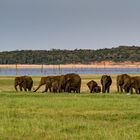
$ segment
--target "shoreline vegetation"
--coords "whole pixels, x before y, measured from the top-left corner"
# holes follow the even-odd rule
[[[104,67],[104,65],[109,65],[108,67],[116,66],[118,63],[122,68],[123,63],[120,62],[127,62],[128,67],[130,63],[130,66],[132,62],[133,66],[135,62],[140,62],[140,47],[138,46],[118,46],[120,47],[112,48],[107,48],[95,50],[87,49],[64,50],[57,49],[45,50],[20,50],[10,51],[0,52],[0,64],[23,64],[38,65],[42,64],[44,65],[46,64],[50,66],[51,65],[59,65],[67,67],[69,67],[70,66],[66,64],[79,65],[84,67],[85,64],[88,64],[95,65],[95,67]],[[92,67],[94,66],[90,66],[88,67]]]
[[[57,64],[53,65],[53,64],[48,65],[44,64],[0,64],[0,68],[140,68],[140,62],[133,62],[129,61],[121,62],[105,61],[100,61],[102,62],[93,62],[89,64],[78,64],[80,63],[76,64]]]

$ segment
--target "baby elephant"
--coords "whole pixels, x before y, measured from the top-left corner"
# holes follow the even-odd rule
[[[101,90],[100,86],[98,86],[97,82],[96,82],[93,80],[92,80],[88,82],[87,85],[90,91],[90,93],[95,92],[100,92]]]
[[[94,92],[99,93],[101,92],[101,87],[100,86],[97,86],[94,88]]]
[[[52,84],[52,91],[55,93],[59,92],[58,91],[59,86],[58,81],[54,81]]]

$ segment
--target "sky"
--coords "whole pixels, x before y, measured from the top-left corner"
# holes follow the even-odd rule
[[[96,49],[117,47],[120,45],[133,45],[140,46],[140,0],[0,0],[0,51],[23,50],[39,50],[62,49]]]

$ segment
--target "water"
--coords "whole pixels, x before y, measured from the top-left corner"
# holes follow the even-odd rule
[[[120,74],[124,73],[131,74],[140,74],[140,68],[65,68],[61,69],[55,68],[46,68],[42,69],[38,68],[18,68],[17,70],[14,68],[1,68],[0,71],[0,75],[10,75],[8,76],[17,75],[15,74],[20,75],[56,75],[69,73],[86,74]]]

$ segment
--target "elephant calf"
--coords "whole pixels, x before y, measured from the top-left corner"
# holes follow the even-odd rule
[[[94,88],[94,92],[99,93],[101,92],[101,87],[100,86],[97,86]]]
[[[52,92],[57,93],[58,91],[59,85],[58,81],[54,81],[52,84]]]
[[[90,93],[94,92],[98,93],[102,91],[101,90],[100,86],[98,86],[97,82],[96,82],[93,80],[92,80],[88,82],[87,85],[90,91]]]

